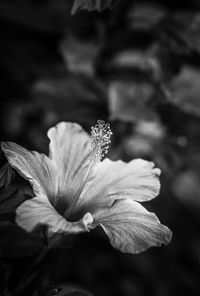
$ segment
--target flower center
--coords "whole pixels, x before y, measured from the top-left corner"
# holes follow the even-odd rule
[[[75,196],[74,200],[70,206],[65,212],[64,215],[66,218],[70,216],[73,212],[74,209],[86,183],[87,182],[93,166],[100,162],[104,156],[108,153],[109,145],[111,143],[110,139],[112,135],[112,132],[110,128],[110,124],[102,120],[98,120],[96,125],[93,127],[91,127],[91,149],[90,162],[87,169],[86,173],[83,179],[82,184],[79,189]]]

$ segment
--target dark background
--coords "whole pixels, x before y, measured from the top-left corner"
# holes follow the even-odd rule
[[[200,108],[200,1],[164,1],[154,2],[119,0],[112,10],[106,10],[102,13],[82,11],[73,16],[70,13],[73,1],[63,0],[0,0],[0,98],[1,140],[10,140],[22,145],[29,149],[48,153],[48,142],[46,135],[48,128],[62,120],[79,122],[88,132],[98,119],[109,121],[114,134],[109,154],[110,159],[121,159],[128,161],[137,157],[153,160],[162,171],[160,196],[145,206],[157,214],[162,223],[168,226],[173,232],[172,242],[166,247],[153,248],[139,255],[122,254],[111,247],[107,238],[99,228],[91,233],[70,238],[67,242],[67,247],[53,250],[46,257],[45,264],[48,275],[55,283],[73,283],[83,287],[99,296],[115,295],[130,296],[154,295],[152,296],[200,295],[199,275],[200,271]],[[21,268],[21,261],[16,260],[14,270],[9,283],[10,287],[18,279],[16,275]],[[23,187],[23,181],[17,176],[16,181]],[[6,161],[1,153],[1,164]]]

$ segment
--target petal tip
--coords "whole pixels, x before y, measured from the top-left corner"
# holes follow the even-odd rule
[[[8,147],[10,142],[1,142],[1,148],[4,153],[5,153],[5,152]]]
[[[85,214],[82,221],[84,226],[86,230],[87,231],[89,232],[91,230],[92,226],[94,220],[92,214],[88,212],[88,213]]]
[[[172,238],[173,233],[172,232],[167,226],[164,226],[165,230],[165,236],[163,242],[164,245],[168,245],[170,242]]]
[[[154,168],[154,171],[155,175],[159,177],[161,174],[161,170],[158,168]]]
[[[16,151],[20,149],[22,147],[13,142],[8,141],[6,142],[1,142],[1,148],[7,159],[11,164],[12,162],[11,158],[15,159],[15,157]]]
[[[74,128],[75,129],[79,131],[82,131],[82,127],[77,123],[73,122],[62,121],[58,123],[54,126],[52,126],[49,130],[48,128],[47,135],[50,140],[52,136],[52,133],[56,130],[62,133],[70,132],[71,134],[71,130],[72,132]]]

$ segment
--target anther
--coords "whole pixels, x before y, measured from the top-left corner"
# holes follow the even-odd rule
[[[101,161],[104,156],[108,153],[109,145],[111,143],[110,139],[113,133],[112,132],[110,128],[110,124],[102,120],[98,120],[96,125],[93,127],[91,127],[91,140],[92,138],[91,148],[93,153],[92,154],[92,160],[97,163]]]

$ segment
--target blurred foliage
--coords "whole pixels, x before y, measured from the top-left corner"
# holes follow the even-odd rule
[[[74,2],[71,13],[74,14],[83,9],[85,9],[89,11],[93,11],[96,10],[100,12],[105,9],[112,6],[116,1],[117,0],[74,0]]]
[[[85,295],[78,291],[68,290],[70,283],[83,287],[98,296],[135,296],[151,295],[155,296],[200,295],[199,279],[200,267],[200,221],[199,217],[200,205],[200,37],[200,1],[134,1],[128,0],[108,1],[0,0],[0,47],[1,139],[16,142],[32,150],[48,152],[46,133],[49,127],[62,120],[79,122],[87,131],[99,119],[110,121],[113,132],[113,138],[109,156],[114,160],[121,158],[126,161],[137,157],[152,160],[162,169],[160,196],[148,205],[149,210],[156,212],[163,223],[169,226],[173,232],[173,239],[168,247],[155,248],[136,256],[121,254],[111,247],[102,231],[97,229],[92,233],[67,238],[62,248],[46,251],[45,229],[37,229],[35,233],[29,234],[14,224],[14,211],[19,204],[33,195],[27,182],[18,176],[13,181],[13,174],[1,153],[0,190],[0,285],[1,295],[9,295],[8,290],[13,293],[24,277],[25,270],[29,270],[30,287],[18,287],[21,295]],[[37,257],[46,252],[42,262]],[[72,6],[77,14],[71,15]],[[113,9],[104,9],[112,4]],[[32,265],[32,271],[27,267]],[[35,259],[39,269],[35,265]]]

